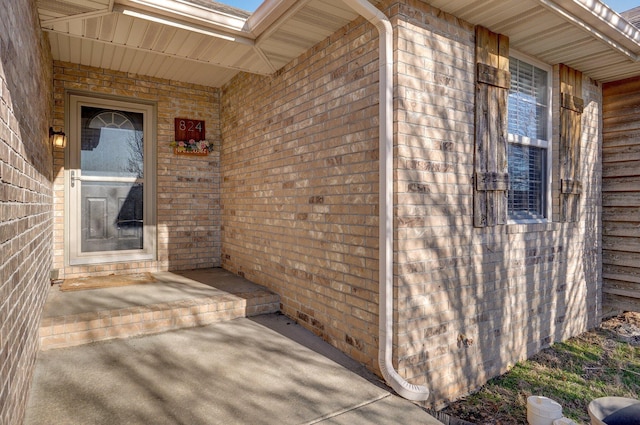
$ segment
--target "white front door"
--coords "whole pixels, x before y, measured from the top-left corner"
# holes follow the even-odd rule
[[[153,105],[142,104],[77,95],[69,95],[69,146],[67,162],[67,231],[68,263],[72,265],[154,259],[155,255],[154,152]]]

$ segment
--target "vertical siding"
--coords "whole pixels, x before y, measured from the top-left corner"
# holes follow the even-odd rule
[[[605,316],[613,315],[625,311],[640,311],[640,77],[627,80],[606,84],[603,90],[604,103],[603,108],[603,253],[603,309]]]
[[[35,1],[22,1],[0,0],[0,424],[21,425],[24,413],[38,346],[38,326],[49,286],[52,252],[52,152],[48,136],[52,108],[51,59],[46,40],[40,31]]]

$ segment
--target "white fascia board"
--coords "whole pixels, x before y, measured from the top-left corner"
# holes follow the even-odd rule
[[[610,40],[610,44],[616,44],[620,47],[625,49],[637,56],[640,55],[640,30],[600,0],[550,0],[544,1],[538,0],[544,5],[553,4],[562,9],[574,19],[584,24],[597,38]]]
[[[296,4],[296,0],[265,0],[246,21],[245,30],[251,33],[256,38],[263,34],[266,30],[270,28],[292,7]]]

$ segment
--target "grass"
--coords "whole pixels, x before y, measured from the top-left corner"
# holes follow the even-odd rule
[[[546,396],[558,402],[563,408],[563,414],[578,424],[590,424],[590,419],[586,408],[593,399],[606,396],[619,396],[640,399],[640,346],[623,341],[610,331],[599,329],[588,332],[564,342],[555,344],[526,361],[518,363],[507,373],[491,380],[477,392],[452,404],[442,412],[451,416],[478,424],[526,424],[527,397],[533,395]]]

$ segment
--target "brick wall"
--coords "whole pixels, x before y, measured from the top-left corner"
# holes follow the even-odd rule
[[[272,76],[240,75],[222,90],[222,138],[223,267],[277,291],[282,299],[282,311],[356,359],[374,368],[377,350],[378,142],[377,112],[378,108],[377,31],[360,18],[317,45]]]
[[[397,45],[395,109],[396,127],[396,232],[395,279],[397,294],[394,357],[400,374],[415,383],[424,383],[434,391],[430,403],[437,405],[470,391],[519,360],[552,343],[596,326],[600,316],[600,129],[600,87],[585,77],[583,94],[588,108],[583,116],[582,176],[584,184],[580,223],[569,224],[508,225],[490,229],[473,228],[472,191],[474,128],[474,27],[417,0],[388,2]],[[378,283],[377,32],[359,18],[270,77],[241,75],[222,90],[223,266],[280,293],[284,312],[375,371],[377,352]],[[554,119],[554,140],[558,140],[558,117]]]
[[[39,29],[35,1],[0,0],[0,106],[0,386],[0,423],[9,425],[22,423],[38,345],[38,326],[43,305],[49,286],[49,274],[51,265],[52,215],[52,155],[48,137],[52,99],[51,74],[51,61],[48,46]]]
[[[580,222],[500,226],[482,229],[473,227],[474,97],[474,27],[421,2],[407,1],[397,9],[397,119],[397,205],[398,331],[397,340],[399,373],[413,382],[426,384],[434,390],[431,402],[438,404],[473,390],[511,365],[556,341],[565,339],[599,324],[601,279],[600,262],[600,120],[601,88],[585,77],[583,95],[587,107],[583,116],[582,162],[581,166],[583,186]],[[558,216],[558,114],[554,114],[554,221]],[[554,100],[554,110],[559,111],[557,89]],[[554,85],[558,87],[557,67]]]
[[[132,101],[139,100],[155,102],[157,106],[157,139],[156,143],[157,167],[157,260],[151,261],[125,262],[86,266],[64,266],[64,177],[65,155],[63,150],[55,151],[55,217],[54,268],[59,269],[61,278],[68,278],[87,274],[98,275],[103,274],[216,267],[220,265],[220,246],[219,163],[220,138],[219,89],[183,83],[61,62],[54,62],[55,124],[61,127],[65,126],[65,104],[67,90],[100,96],[109,95]],[[174,118],[205,119],[207,141],[214,143],[214,151],[207,156],[175,156],[169,143],[174,140]]]

